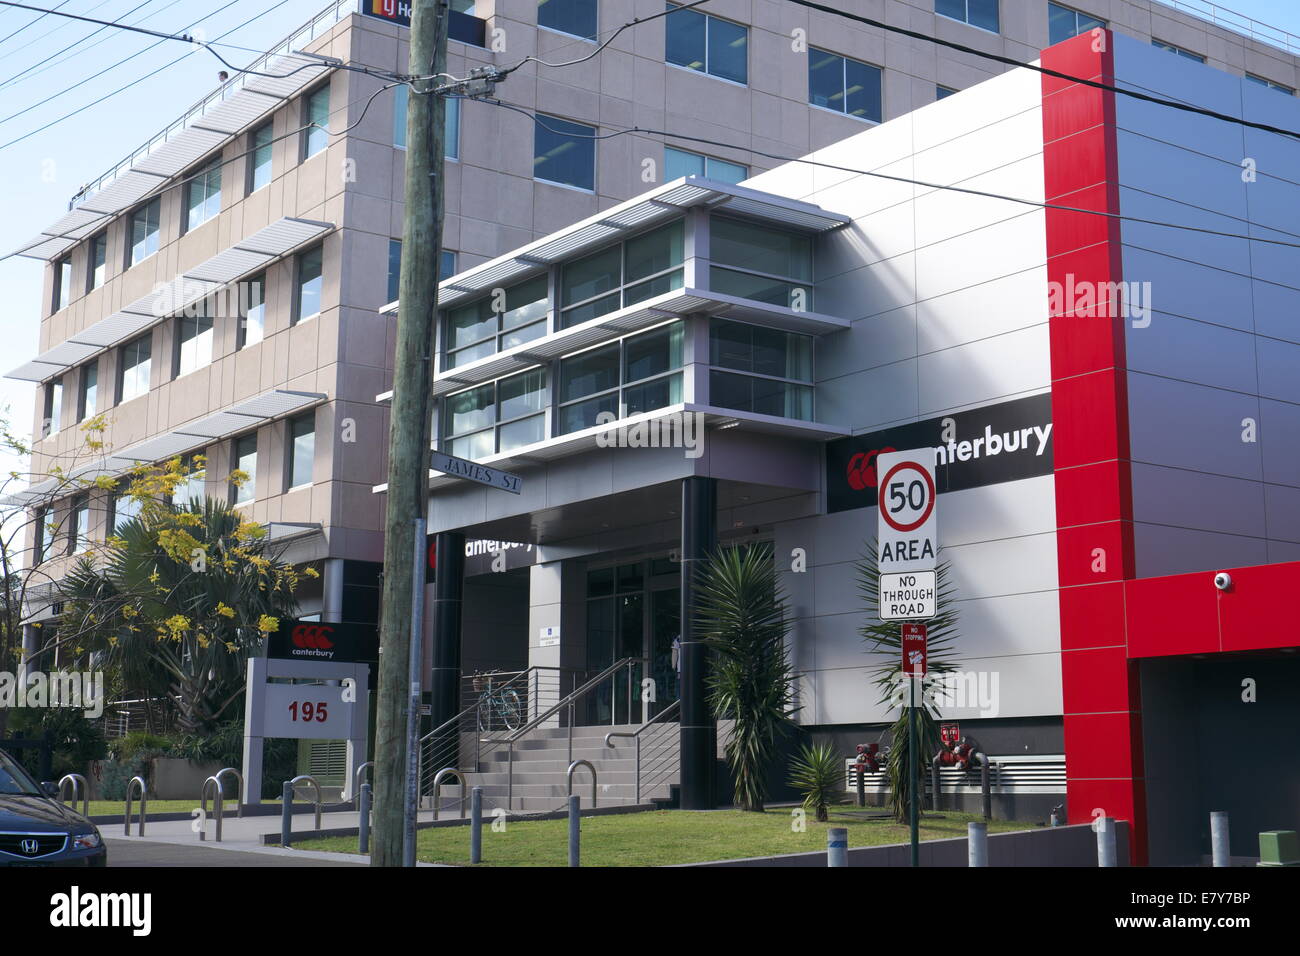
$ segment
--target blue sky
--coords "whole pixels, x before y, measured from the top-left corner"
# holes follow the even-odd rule
[[[209,52],[187,45],[10,8],[0,8],[0,256],[14,250],[62,215],[72,194],[140,146],[216,86],[220,64]],[[33,6],[60,6],[64,11],[171,32],[194,32],[195,23],[210,40],[235,29],[223,42],[263,50],[280,41],[326,7],[329,0],[202,0],[23,0]],[[35,259],[9,258],[0,262],[0,373],[36,355],[43,265]],[[1300,5],[1291,0],[1234,0],[1232,11],[1300,35]],[[26,383],[0,380],[0,402],[20,432],[30,430],[34,389]],[[10,145],[4,145],[84,106],[84,112]],[[221,53],[240,66],[250,61],[254,54],[225,49]],[[177,63],[115,95],[106,95],[179,58]]]

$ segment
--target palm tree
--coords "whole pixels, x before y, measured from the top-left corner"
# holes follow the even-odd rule
[[[876,543],[873,539],[856,563],[857,585],[867,613],[867,621],[859,630],[874,660],[872,680],[880,692],[879,704],[904,705],[891,730],[891,743],[886,766],[890,781],[891,811],[898,822],[907,821],[911,784],[908,769],[907,689],[901,667],[902,639],[900,621],[879,621],[879,575]],[[960,665],[954,646],[958,636],[958,616],[954,605],[956,589],[950,582],[950,564],[942,560],[937,567],[936,616],[927,622],[927,656],[929,673],[935,675],[954,672]],[[939,716],[932,688],[927,684],[920,697],[917,716],[918,764],[922,769],[941,745],[937,720]]]
[[[715,654],[708,679],[709,701],[717,717],[734,721],[724,748],[735,783],[735,801],[743,810],[762,812],[767,790],[765,775],[776,754],[779,741],[793,725],[793,679],[785,641],[790,628],[784,598],[777,584],[772,549],[767,544],[718,550],[707,559],[700,572],[695,611],[698,632]]]
[[[805,745],[791,763],[789,781],[790,786],[804,794],[802,805],[805,810],[813,810],[817,822],[828,822],[828,806],[839,802],[844,774],[842,758],[830,743]]]
[[[171,696],[176,702],[181,730],[206,734],[231,714],[243,691],[246,657],[279,622],[296,614],[295,590],[299,573],[280,562],[265,539],[265,528],[248,522],[226,503],[207,499],[176,507],[156,501],[119,527],[98,561],[84,556],[67,575],[60,588],[66,605],[58,630],[59,640],[78,655],[97,654],[103,663],[118,670],[125,686]]]

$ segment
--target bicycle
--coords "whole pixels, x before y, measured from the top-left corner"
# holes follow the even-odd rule
[[[513,731],[522,726],[524,713],[523,703],[518,693],[509,686],[493,688],[493,678],[500,672],[488,672],[473,674],[473,689],[479,693],[476,711],[477,728],[480,733],[498,730],[503,726],[506,731]]]

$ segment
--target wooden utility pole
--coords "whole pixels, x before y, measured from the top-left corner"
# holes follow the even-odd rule
[[[430,442],[430,399],[443,213],[444,98],[431,92],[442,84],[446,66],[449,8],[447,0],[413,0],[408,73],[428,79],[416,79],[408,97],[404,224],[390,429],[381,632],[374,779],[374,818],[371,865],[403,866],[409,759],[408,720],[413,700],[418,703],[418,675],[410,672],[413,653],[418,661],[422,635],[412,633],[412,610],[418,595],[414,581],[415,528],[426,517]]]

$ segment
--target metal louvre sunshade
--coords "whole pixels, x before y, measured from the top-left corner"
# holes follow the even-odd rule
[[[133,167],[133,172],[156,174],[171,177],[182,171],[225,140],[226,134],[196,127],[191,127],[170,140]],[[91,201],[99,199],[98,194]]]
[[[194,128],[214,130],[229,135],[237,133],[280,104],[280,98],[254,92],[246,88],[241,90],[194,122]]]
[[[286,217],[260,230],[127,306],[122,310],[72,335],[63,343],[8,373],[6,377],[39,382],[55,375],[92,356],[95,352],[127,341],[168,316],[236,281],[265,267],[299,246],[332,230],[334,224]]]
[[[164,176],[131,170],[116,179],[108,186],[96,193],[75,211],[82,210],[104,216],[114,215],[123,211],[161,185],[165,180]]]
[[[306,58],[286,55],[276,58],[262,72],[274,75],[252,77],[245,85],[244,90],[285,98],[289,97],[321,75],[328,68],[318,62]]]

